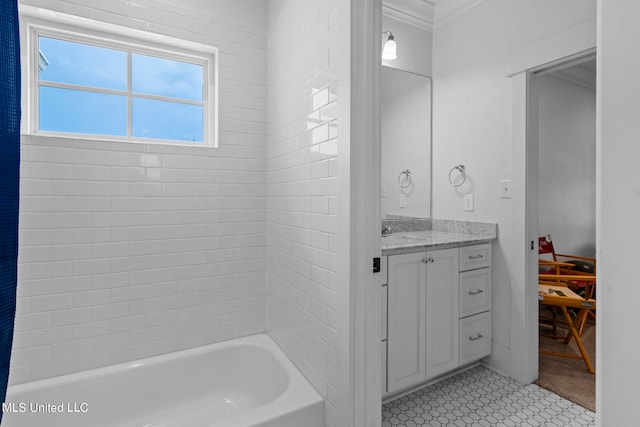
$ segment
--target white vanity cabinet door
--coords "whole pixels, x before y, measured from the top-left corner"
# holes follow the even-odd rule
[[[425,380],[425,265],[423,261],[426,253],[413,253],[388,257],[388,284],[387,383],[387,392],[392,393]]]
[[[382,374],[381,389],[383,395],[387,393],[387,340],[381,342],[381,360],[382,364],[381,366],[382,370]]]
[[[388,322],[387,318],[388,310],[388,286],[382,286],[381,289],[381,340],[384,341],[386,340],[388,335],[387,328]]]
[[[459,252],[458,248],[454,248],[427,252],[426,275],[426,374],[427,380],[459,367],[459,322],[458,297],[459,288],[458,284],[459,272],[458,268]]]

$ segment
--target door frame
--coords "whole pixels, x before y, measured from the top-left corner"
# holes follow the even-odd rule
[[[348,290],[348,301],[341,301],[349,328],[348,333],[341,334],[339,346],[344,363],[339,371],[342,381],[347,381],[348,397],[340,403],[344,406],[345,418],[350,426],[381,427],[382,381],[380,346],[381,322],[381,274],[373,274],[372,263],[374,257],[381,257],[380,229],[381,225],[380,189],[381,175],[381,144],[379,79],[381,63],[382,0],[351,0],[350,82],[346,87],[350,92],[349,119],[349,151],[340,155],[344,160],[338,174],[344,178],[339,182],[348,187],[349,196],[339,205],[348,211],[349,221],[339,221],[339,232],[348,237],[348,257],[340,261],[346,274]]]
[[[512,266],[510,276],[512,285],[511,308],[511,377],[523,384],[531,383],[538,378],[538,300],[537,291],[538,257],[537,240],[539,236],[538,225],[538,180],[539,170],[538,147],[538,133],[539,129],[537,91],[537,74],[570,65],[585,58],[593,56],[597,50],[593,48],[568,53],[562,57],[535,65],[510,76],[512,80],[512,136],[513,140],[512,161],[513,171],[522,171],[513,175],[513,185],[515,190],[524,196],[515,199],[511,209],[512,219],[512,248],[521,248],[512,252]]]

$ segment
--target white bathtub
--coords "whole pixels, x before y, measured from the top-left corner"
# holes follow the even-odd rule
[[[132,362],[9,387],[5,404],[2,427],[153,427],[246,427],[250,426],[279,427],[324,427],[323,401],[268,335],[261,334]]]

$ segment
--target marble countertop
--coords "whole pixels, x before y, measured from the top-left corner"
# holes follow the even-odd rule
[[[450,231],[428,230],[412,231],[392,233],[391,235],[381,237],[382,241],[382,255],[392,255],[424,251],[432,249],[438,249],[476,244],[488,243],[496,239],[496,233],[490,231],[470,233],[466,232]]]

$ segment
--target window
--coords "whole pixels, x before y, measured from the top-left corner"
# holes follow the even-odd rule
[[[217,105],[216,70],[217,50],[211,47],[128,29],[120,29],[113,25],[104,24],[98,31],[66,25],[44,24],[40,21],[28,21],[29,54],[28,111],[30,133],[82,138],[168,143],[182,145],[216,146]],[[67,17],[75,21],[82,22],[82,18]]]

